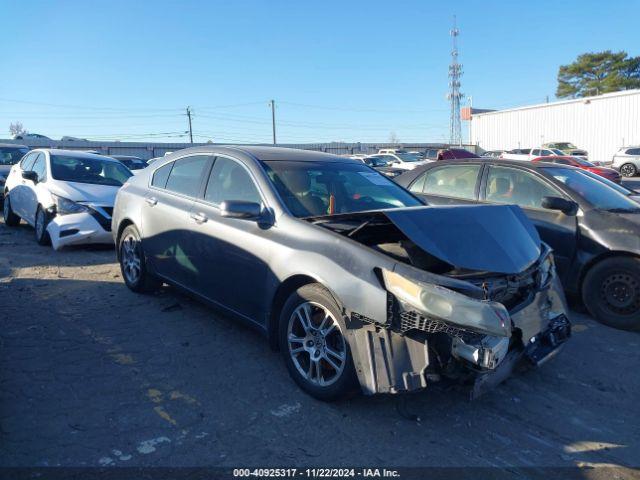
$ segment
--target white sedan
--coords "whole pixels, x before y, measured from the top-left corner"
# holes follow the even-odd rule
[[[398,152],[396,153],[389,153],[372,155],[370,158],[379,158],[386,162],[388,166],[403,170],[411,170],[426,163],[430,163],[432,160],[426,160],[422,158],[417,154]]]
[[[132,175],[131,171],[118,161],[104,156],[77,151],[48,149],[38,149],[30,152],[17,164],[13,165],[7,178],[4,190],[3,216],[6,226],[18,226],[21,218],[34,227],[37,242],[42,245],[50,243],[55,250],[68,245],[95,243],[112,243],[111,216],[117,191]]]

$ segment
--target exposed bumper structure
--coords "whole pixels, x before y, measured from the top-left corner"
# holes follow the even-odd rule
[[[419,291],[413,299],[406,295],[404,301],[389,291],[389,304],[387,325],[383,325],[352,312],[349,332],[351,348],[362,389],[366,394],[407,392],[424,388],[430,383],[448,381],[465,384],[471,388],[471,397],[475,398],[502,382],[523,362],[538,366],[554,356],[571,334],[571,325],[566,314],[567,308],[561,286],[553,271],[545,270],[544,280],[540,280],[540,273],[549,260],[543,257],[530,271],[538,280],[523,291],[528,293],[508,309],[495,307],[498,302],[468,298],[461,301],[455,295],[448,297],[433,296],[428,288]],[[446,299],[451,301],[451,308],[446,308]],[[492,311],[497,318],[492,320]]]
[[[57,250],[66,246],[82,244],[113,244],[113,238],[111,232],[103,227],[91,213],[84,212],[73,214],[55,216],[49,223],[47,227],[53,248]]]

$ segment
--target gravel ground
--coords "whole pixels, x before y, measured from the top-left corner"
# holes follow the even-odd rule
[[[640,333],[619,331],[598,324],[585,315],[573,311],[574,336],[558,356],[538,369],[518,375],[472,403],[461,392],[433,389],[403,397],[360,397],[333,404],[321,403],[302,393],[290,379],[280,358],[259,334],[168,288],[153,296],[136,295],[124,287],[112,249],[81,247],[58,252],[36,245],[32,229],[24,225],[11,229],[0,223],[0,466],[272,466],[295,465],[330,466],[402,466],[557,467],[581,465],[615,465],[623,475],[636,475],[625,467],[640,467],[640,414]]]

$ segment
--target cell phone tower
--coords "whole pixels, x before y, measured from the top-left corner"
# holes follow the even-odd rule
[[[449,91],[447,98],[450,102],[450,144],[455,145],[461,145],[462,138],[461,133],[460,100],[465,96],[460,91],[460,79],[462,75],[462,64],[458,63],[458,56],[457,39],[459,31],[456,25],[456,18],[454,15],[453,28],[449,31],[452,38],[451,63],[449,67]]]

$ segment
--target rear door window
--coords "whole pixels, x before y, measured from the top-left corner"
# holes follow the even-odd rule
[[[168,178],[174,163],[171,162],[157,169],[154,173],[152,179],[152,186],[165,189]]]
[[[630,149],[629,149],[625,152],[629,155],[640,155],[640,148],[632,148]]]
[[[201,183],[210,157],[205,155],[195,155],[176,160],[167,180],[166,189],[171,191],[177,193],[191,197],[195,197],[199,192]]]
[[[472,200],[477,196],[475,194],[477,179],[480,169],[480,165],[452,165],[431,170],[426,173],[422,189],[424,194],[427,194]]]

